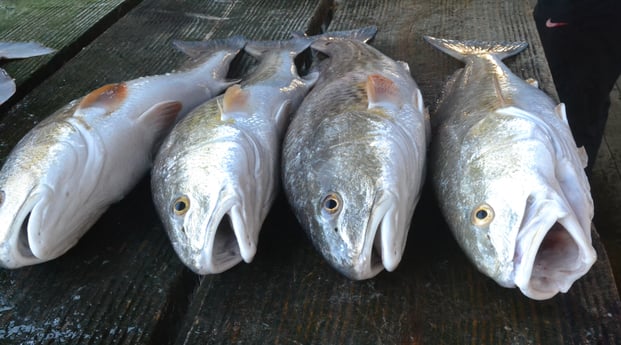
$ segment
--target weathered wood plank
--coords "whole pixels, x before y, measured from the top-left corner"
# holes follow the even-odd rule
[[[381,343],[464,344],[612,344],[621,342],[621,306],[612,277],[608,260],[598,236],[594,231],[594,243],[599,257],[591,272],[577,282],[570,291],[543,302],[529,300],[516,289],[504,289],[475,270],[453,240],[428,190],[418,207],[403,260],[395,272],[382,274],[368,281],[352,282],[331,269],[311,247],[282,198],[275,206],[263,229],[256,258],[251,265],[242,265],[220,275],[202,277],[179,333],[176,344],[208,343],[212,344],[317,343],[375,344]],[[537,78],[545,90],[556,95],[528,5],[521,2],[469,1],[339,1],[330,30],[347,29],[374,24],[380,31],[372,44],[391,56],[409,63],[414,77],[422,88],[427,104],[432,106],[446,78],[460,67],[460,63],[434,50],[422,40],[422,34],[461,39],[526,40],[531,44],[528,50],[507,62],[519,76]]]
[[[591,184],[595,207],[595,213],[594,222],[600,232],[602,239],[608,252],[616,281],[617,287],[621,287],[621,229],[618,225],[621,221],[621,178],[621,137],[618,133],[621,133],[621,77],[610,94],[611,103],[608,120],[603,139],[593,171]]]
[[[57,50],[54,54],[21,60],[1,61],[2,65],[16,81],[18,90],[11,100],[0,108],[0,114],[11,105],[28,92],[44,78],[48,76],[61,66],[64,62],[73,56],[85,45],[102,32],[141,0],[108,0],[104,1],[92,0],[76,2],[72,1],[56,0],[41,1],[33,0],[5,0],[0,3],[0,41],[36,41]]]
[[[174,253],[152,206],[148,181],[144,180],[134,192],[120,203],[112,207],[75,248],[59,259],[41,265],[15,270],[0,270],[0,343],[59,344],[163,344],[176,333],[176,322],[183,315],[196,279],[181,263]],[[32,126],[61,106],[103,84],[169,71],[183,63],[186,58],[169,44],[172,39],[192,40],[243,33],[251,39],[287,38],[292,30],[303,30],[315,7],[314,2],[301,2],[294,6],[286,0],[278,1],[231,2],[225,1],[153,1],[143,2],[68,62],[55,74],[27,95],[0,120],[0,161],[4,161],[9,151]]]

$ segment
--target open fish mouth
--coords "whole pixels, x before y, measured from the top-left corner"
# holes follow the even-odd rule
[[[527,297],[539,300],[551,298],[559,292],[566,293],[575,281],[586,274],[596,259],[596,254],[590,243],[589,229],[583,229],[573,212],[563,210],[553,200],[545,200],[540,207],[529,207],[527,224],[523,224],[517,239],[514,257],[514,282]],[[537,215],[530,212],[537,210]]]
[[[383,270],[392,271],[397,267],[402,255],[402,250],[394,248],[395,239],[397,234],[402,229],[398,229],[395,221],[397,218],[396,209],[388,199],[385,199],[381,202],[377,203],[372,215],[369,220],[365,242],[360,255],[352,263],[351,268],[343,273],[351,279],[360,280],[372,278],[378,274]]]
[[[242,215],[241,207],[237,205],[233,205],[221,215],[210,219],[204,229],[207,237],[198,257],[195,267],[195,271],[200,274],[214,274],[223,272],[231,268],[241,262],[242,260],[248,263],[252,261],[256,252],[256,244],[249,231]]]

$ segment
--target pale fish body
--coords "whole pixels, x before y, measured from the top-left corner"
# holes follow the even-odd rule
[[[365,43],[376,31],[373,26],[345,35],[328,33],[314,43],[311,47],[329,56],[320,66],[320,79],[298,109],[287,132],[283,146],[283,181],[286,195],[298,219],[316,248],[335,269],[351,279],[361,280],[373,277],[383,270],[393,271],[399,263],[405,247],[412,216],[419,197],[424,178],[426,149],[429,139],[429,125],[421,94],[405,63],[396,62]]]
[[[0,173],[0,265],[9,269],[39,263],[56,258],[71,248],[109,206],[123,197],[150,168],[155,146],[172,127],[178,117],[225,89],[231,83],[224,80],[230,61],[243,48],[244,40],[237,37],[226,41],[213,41],[204,47],[204,54],[195,54],[195,67],[176,73],[141,78],[121,83],[106,85],[82,98],[71,102],[34,127],[17,145],[9,155]]]
[[[444,215],[456,239],[478,269],[504,287],[518,286],[525,295],[534,299],[548,299],[560,292],[566,292],[576,280],[585,274],[596,260],[596,254],[591,244],[591,225],[593,209],[589,183],[583,169],[586,165],[586,153],[577,148],[568,126],[563,105],[558,105],[545,93],[512,73],[500,60],[518,53],[526,47],[526,43],[504,43],[444,40],[426,37],[427,41],[442,51],[466,63],[465,67],[457,72],[448,84],[432,120],[434,139],[430,161],[434,186]]]
[[[182,261],[197,274],[213,274],[225,271],[242,261],[250,263],[256,253],[260,229],[277,193],[279,180],[279,160],[282,138],[291,114],[314,83],[316,75],[303,80],[297,73],[293,58],[310,45],[309,39],[294,39],[290,41],[251,42],[244,49],[259,59],[259,64],[242,84],[230,87],[225,94],[198,107],[176,126],[163,144],[156,158],[152,172],[152,189],[155,205],[174,248]]]
[[[35,42],[0,42],[0,59],[20,59],[48,54],[54,52],[53,49],[43,46]],[[16,86],[14,81],[4,69],[0,68],[0,105],[8,99],[16,92]]]

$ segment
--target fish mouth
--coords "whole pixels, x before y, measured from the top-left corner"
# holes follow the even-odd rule
[[[547,199],[540,202],[530,202],[525,215],[525,223],[520,229],[516,243],[516,247],[514,255],[514,282],[527,297],[538,300],[548,299],[560,292],[566,293],[574,282],[588,272],[596,259],[596,254],[590,242],[590,229],[583,229],[573,212],[564,210],[556,201]]]
[[[9,231],[10,237],[8,243],[10,243],[5,250],[0,259],[1,265],[8,268],[16,268],[31,265],[45,261],[36,256],[29,235],[29,227],[33,210],[39,202],[41,198],[35,193],[31,193],[25,201],[20,207],[14,218]]]
[[[252,261],[256,252],[256,240],[250,234],[252,229],[248,228],[247,223],[244,218],[244,214],[239,205],[236,204],[227,209],[221,214],[208,220],[204,228],[206,231],[206,237],[203,248],[200,251],[195,267],[195,271],[200,274],[214,274],[223,272],[233,267],[242,261],[249,263]]]
[[[397,210],[394,206],[393,197],[387,197],[376,203],[375,207],[367,227],[367,236],[360,255],[355,260],[350,269],[343,273],[351,279],[358,280],[370,279],[378,274],[383,270],[392,271],[398,266],[403,252],[401,247],[397,248],[393,245],[395,242],[395,235],[397,231]]]

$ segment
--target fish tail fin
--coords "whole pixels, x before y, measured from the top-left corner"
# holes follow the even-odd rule
[[[224,39],[217,39],[202,41],[186,41],[174,40],[173,45],[179,50],[190,57],[196,59],[202,56],[208,56],[218,51],[227,50],[239,51],[239,50],[243,49],[247,41],[243,36],[239,35]]]
[[[259,58],[268,52],[276,50],[285,50],[295,55],[299,54],[308,48],[313,41],[312,39],[303,36],[301,37],[295,37],[289,40],[277,41],[250,41],[245,45],[244,50],[255,58]]]
[[[295,37],[308,37],[314,40],[321,39],[348,39],[357,40],[365,43],[369,41],[374,37],[377,32],[377,28],[375,25],[352,30],[336,31],[328,32],[312,36],[306,36],[303,32],[297,31],[291,33]]]
[[[429,36],[424,36],[424,39],[430,44],[441,51],[459,60],[464,62],[468,56],[477,55],[486,55],[490,54],[496,56],[501,60],[507,57],[515,55],[524,50],[529,45],[525,42],[491,42],[472,40],[456,40],[442,39]]]

